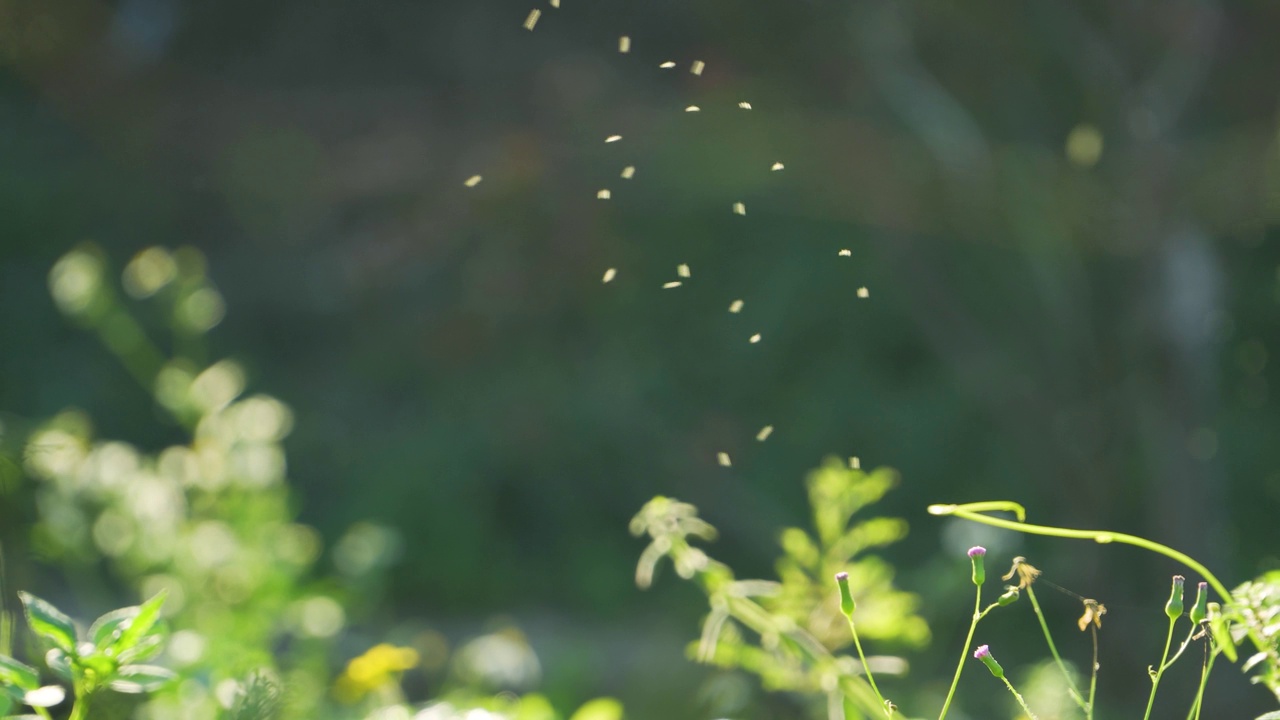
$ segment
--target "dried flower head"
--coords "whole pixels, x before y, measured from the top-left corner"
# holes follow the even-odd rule
[[[1084,610],[1083,614],[1078,620],[1078,627],[1082,632],[1088,628],[1091,624],[1098,628],[1102,627],[1102,617],[1107,611],[1106,606],[1093,599],[1083,599]]]
[[[1011,579],[1016,575],[1019,579],[1018,587],[1020,590],[1029,587],[1040,576],[1041,571],[1029,564],[1023,556],[1018,556],[1013,559],[1013,563],[1009,572],[1002,576],[1002,579],[1007,581]]]

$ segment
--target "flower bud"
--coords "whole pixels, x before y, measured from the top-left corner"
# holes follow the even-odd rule
[[[1004,678],[1004,672],[1002,668],[991,654],[988,645],[982,645],[975,650],[974,657],[984,663],[995,678]]]
[[[1165,607],[1165,613],[1171,620],[1179,617],[1182,613],[1184,608],[1183,599],[1183,586],[1185,578],[1179,574],[1172,577],[1172,585],[1170,597]]]
[[[997,605],[1002,607],[1007,606],[1017,601],[1020,597],[1020,589],[1014,585],[1010,585],[1005,587],[1005,591],[997,600]]]
[[[849,585],[847,572],[841,572],[834,575],[839,587],[841,598],[841,611],[846,617],[851,618],[856,606]]]
[[[1189,614],[1189,618],[1193,623],[1198,624],[1204,621],[1208,615],[1207,604],[1208,606],[1208,583],[1203,581],[1198,584],[1195,603]]]
[[[980,586],[984,584],[985,580],[985,574],[984,557],[986,553],[986,549],[980,546],[975,546],[969,550],[967,554],[971,560],[972,566],[972,581],[975,586]]]

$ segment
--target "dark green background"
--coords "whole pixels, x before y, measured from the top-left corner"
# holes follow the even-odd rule
[[[248,365],[254,389],[282,397],[298,414],[289,457],[302,517],[335,539],[350,522],[371,517],[400,529],[407,549],[389,590],[396,614],[465,629],[501,611],[527,627],[562,694],[612,691],[640,709],[667,697],[669,717],[700,717],[678,641],[694,636],[701,598],[667,576],[646,596],[631,585],[638,544],[624,531],[630,515],[657,492],[694,502],[724,534],[712,551],[747,575],[769,575],[778,528],[804,522],[803,473],[830,453],[900,469],[904,483],[883,509],[910,519],[914,537],[890,554],[905,586],[925,594],[938,652],[915,657],[914,678],[945,682],[966,613],[961,534],[923,513],[928,502],[1019,499],[1035,521],[1136,532],[1192,552],[1233,584],[1279,564],[1280,449],[1268,358],[1280,337],[1278,88],[1280,6],[1267,2],[889,2],[565,1],[530,33],[520,27],[531,3],[481,0],[5,2],[0,12],[0,408],[33,420],[74,404],[92,413],[101,434],[156,449],[180,436],[94,341],[59,318],[46,293],[47,269],[85,238],[105,246],[119,265],[148,244],[199,246],[229,306],[213,348]],[[1003,552],[1031,556],[1056,582],[1110,604],[1102,698],[1119,715],[1142,705],[1172,565],[1125,549],[1028,540]],[[1211,692],[1217,718],[1267,709],[1266,696],[1226,671]],[[1079,124],[1097,127],[1105,147],[1095,167],[1072,165],[1063,146]],[[660,291],[680,262],[694,268],[685,288]],[[766,444],[752,439],[764,423],[778,428]],[[633,37],[631,55],[615,52],[619,34]],[[701,78],[686,71],[694,58],[708,62]]]

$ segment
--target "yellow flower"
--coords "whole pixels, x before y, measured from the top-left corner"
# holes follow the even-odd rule
[[[334,687],[335,696],[344,702],[353,703],[372,691],[399,680],[399,673],[417,666],[419,662],[419,654],[412,648],[393,646],[385,643],[374,646],[361,655],[351,660],[343,673],[336,681]]]

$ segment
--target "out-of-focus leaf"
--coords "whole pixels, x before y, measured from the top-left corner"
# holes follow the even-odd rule
[[[110,684],[110,688],[118,692],[134,694],[158,690],[176,677],[175,673],[165,668],[145,665],[127,665],[119,668],[116,673],[116,678]]]
[[[90,639],[98,649],[106,649],[119,635],[125,625],[139,614],[140,609],[137,605],[113,610],[100,616],[91,626],[88,633]]]
[[[167,590],[162,590],[153,597],[142,604],[137,613],[120,632],[119,637],[112,643],[111,647],[118,654],[137,645],[147,634],[160,618],[160,610],[167,596]]]
[[[58,648],[54,648],[49,650],[45,657],[46,664],[49,668],[56,675],[62,679],[69,681],[73,679],[72,671],[69,657],[64,651]]]
[[[39,675],[35,669],[7,656],[0,655],[0,683],[16,686],[24,690],[30,690],[39,687]]]
[[[622,703],[613,698],[604,697],[591,700],[584,704],[571,716],[570,720],[621,720],[624,716]]]
[[[23,702],[32,707],[46,708],[55,706],[62,703],[66,696],[66,690],[60,686],[54,685],[49,685],[28,691],[24,696]]]
[[[76,632],[74,624],[69,617],[48,602],[28,593],[19,591],[19,596],[24,606],[28,623],[33,632],[50,643],[70,654],[75,654]]]

